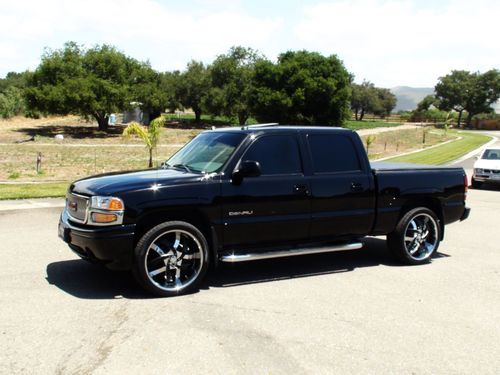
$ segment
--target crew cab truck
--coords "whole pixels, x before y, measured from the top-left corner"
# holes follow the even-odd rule
[[[451,168],[378,163],[370,164],[359,136],[353,131],[340,128],[266,125],[216,129],[202,132],[157,169],[99,175],[78,180],[70,185],[59,225],[59,235],[77,255],[87,260],[104,263],[110,269],[131,269],[138,281],[146,290],[161,296],[170,296],[193,291],[204,277],[209,266],[222,262],[236,262],[328,252],[361,249],[363,236],[387,235],[388,248],[402,262],[408,264],[422,264],[429,261],[443,239],[445,225],[468,217],[470,209],[466,207],[467,179],[463,168]]]

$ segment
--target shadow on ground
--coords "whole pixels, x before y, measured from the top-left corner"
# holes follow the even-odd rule
[[[216,270],[210,273],[199,289],[203,292],[211,288],[222,288],[261,283],[331,274],[341,274],[347,272],[351,272],[358,268],[384,266],[398,267],[402,265],[393,260],[387,249],[385,240],[378,238],[368,238],[363,241],[366,245],[362,250],[302,256],[234,264],[221,264]],[[138,286],[130,272],[112,272],[101,266],[92,265],[82,260],[71,260],[51,263],[47,267],[47,281],[67,293],[78,298],[89,299],[104,299],[125,298],[134,299],[153,298]],[[448,255],[439,252],[434,258],[447,257]]]
[[[30,137],[40,136],[52,138],[58,134],[62,134],[66,137],[75,139],[94,138],[98,139],[103,138],[120,137],[125,127],[120,125],[110,126],[106,132],[99,130],[97,126],[67,125],[45,125],[45,126],[26,128],[22,128],[16,129],[16,131]]]

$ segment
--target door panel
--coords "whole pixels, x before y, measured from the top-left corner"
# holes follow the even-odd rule
[[[310,234],[312,238],[317,239],[324,237],[351,235],[365,235],[370,232],[374,219],[375,210],[374,193],[370,187],[370,181],[369,177],[361,173],[355,173],[351,174],[346,174],[311,176],[311,213],[312,217]]]
[[[229,181],[223,182],[222,195],[225,201],[223,205],[224,239],[225,246],[236,248],[254,245],[269,245],[280,242],[308,239],[308,235],[310,215],[309,189],[307,180],[302,176],[261,176],[253,178],[247,178],[239,185],[234,185]],[[305,192],[302,186],[306,186]]]

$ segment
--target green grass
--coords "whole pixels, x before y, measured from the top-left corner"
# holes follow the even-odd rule
[[[63,183],[47,183],[25,184],[0,184],[0,200],[11,199],[42,198],[51,197],[64,197],[66,193],[69,183],[65,182]]]
[[[238,125],[238,121],[237,118],[232,118],[225,116],[219,116],[201,115],[201,121],[203,124],[217,126],[227,126]],[[194,124],[195,122],[195,115],[187,113],[185,114],[168,114],[165,116],[168,120],[173,121],[181,121],[179,122]],[[247,119],[246,124],[255,124],[258,122],[253,118],[251,117]]]
[[[402,125],[402,123],[398,123],[381,121],[360,121],[350,120],[345,123],[344,127],[352,130],[369,129],[381,127],[392,127]]]
[[[386,160],[388,161],[412,163],[438,165],[446,164],[461,157],[462,156],[488,142],[492,138],[487,136],[470,132],[463,132],[449,131],[449,135],[455,135],[461,137],[461,139],[427,150],[408,155],[393,158]]]

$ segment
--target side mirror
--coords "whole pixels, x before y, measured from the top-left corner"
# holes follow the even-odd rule
[[[257,177],[261,175],[261,170],[259,162],[251,160],[246,160],[241,162],[237,170],[234,171],[232,175],[232,181],[236,184],[240,184],[245,177]]]

